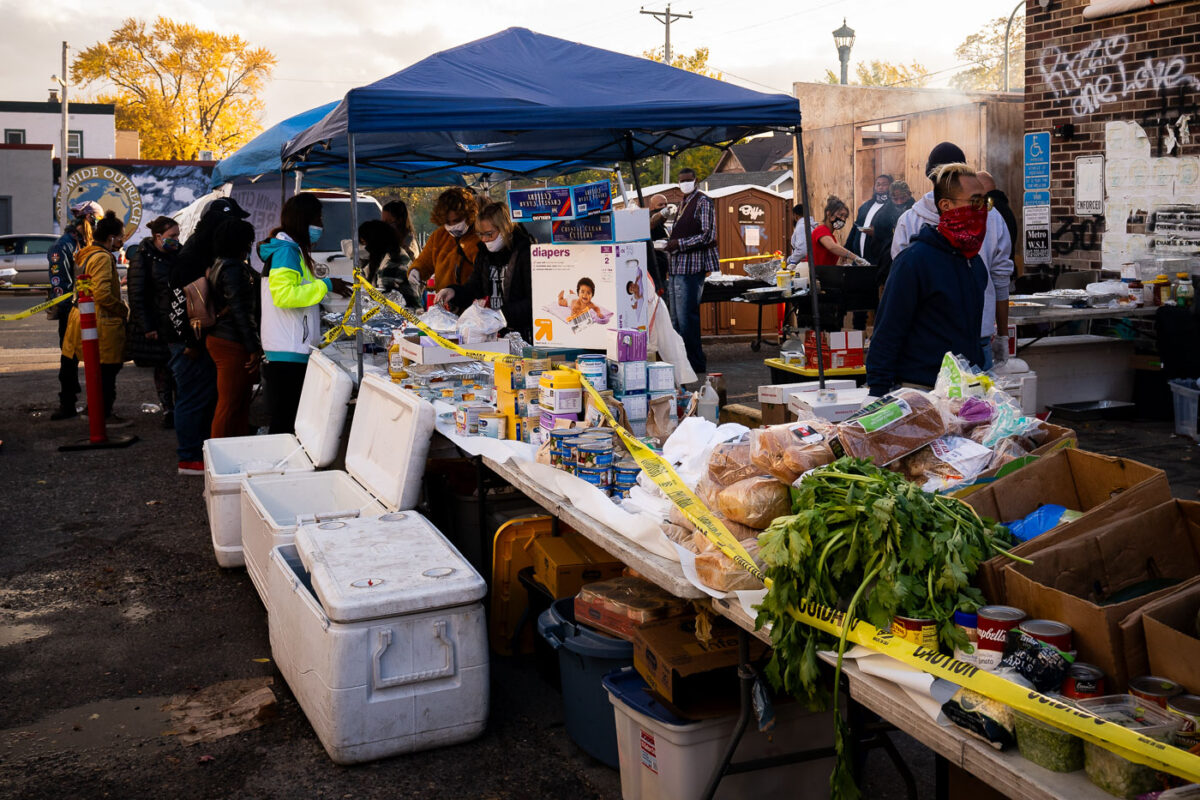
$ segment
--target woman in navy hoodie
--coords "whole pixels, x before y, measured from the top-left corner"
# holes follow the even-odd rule
[[[989,274],[978,254],[986,233],[988,206],[983,186],[972,168],[960,162],[939,167],[934,174],[934,201],[939,214],[938,226],[925,225],[912,243],[896,257],[881,299],[867,360],[867,382],[872,396],[882,396],[900,384],[933,387],[945,353],[963,356],[970,364],[981,365],[983,358],[979,335]]]

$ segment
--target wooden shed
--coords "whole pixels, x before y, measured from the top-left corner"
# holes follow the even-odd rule
[[[787,254],[791,231],[788,223],[791,202],[782,195],[759,186],[735,185],[713,190],[707,193],[713,201],[716,212],[719,257],[723,260],[779,252]],[[707,335],[753,333],[757,330],[757,307],[739,303],[724,302],[705,304],[701,308],[702,334]],[[763,309],[763,326],[767,331],[777,324],[776,306],[768,306]],[[744,275],[744,262],[722,262],[722,273]]]

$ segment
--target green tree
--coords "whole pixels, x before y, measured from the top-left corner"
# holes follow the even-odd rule
[[[869,62],[858,62],[855,68],[855,79],[850,80],[850,85],[881,87],[897,86],[914,87],[925,87],[929,80],[927,68],[915,61],[908,65],[898,64],[880,60],[873,60]],[[840,84],[840,76],[827,68],[822,82],[830,84]]]
[[[151,29],[145,21],[130,17],[106,39],[80,52],[72,66],[74,77],[84,85],[99,86],[98,100],[116,105],[116,127],[139,131],[142,155],[149,158],[196,159],[202,150],[211,150],[219,159],[251,140],[261,129],[260,118],[263,106],[260,95],[277,59],[268,49],[253,47],[238,35],[224,35],[158,16]]]
[[[640,160],[636,164],[638,178],[643,186],[676,182],[680,171],[686,168],[693,169],[701,180],[709,175],[719,160],[723,151],[714,147],[703,146],[688,149],[672,157],[670,175],[664,179],[662,158],[658,156]],[[698,47],[690,54],[673,53],[670,66],[722,81],[723,75],[709,66],[709,47]],[[664,63],[664,47],[643,51],[643,56],[654,61]],[[633,187],[631,182],[628,188],[632,193]]]
[[[708,64],[709,48],[705,47],[699,47],[691,54],[673,53],[671,61],[671,66],[708,77],[721,80],[722,74],[711,69]],[[660,47],[643,51],[642,56],[658,63],[664,63],[664,47]]]
[[[973,66],[958,73],[950,79],[950,85],[961,90],[995,91],[1003,89],[1003,69],[1005,49],[1004,36],[1008,18],[1000,17],[990,22],[979,31],[967,37],[955,50],[956,58]],[[1009,61],[1009,85],[1012,90],[1024,89],[1024,79],[1025,17],[1022,13],[1014,19],[1008,43]]]

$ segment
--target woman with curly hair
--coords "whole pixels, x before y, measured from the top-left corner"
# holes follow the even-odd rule
[[[423,284],[433,277],[435,291],[449,286],[466,284],[472,274],[480,240],[474,228],[479,208],[473,194],[465,188],[457,187],[446,190],[438,197],[430,216],[433,223],[439,226],[431,235],[410,268],[418,272]]]

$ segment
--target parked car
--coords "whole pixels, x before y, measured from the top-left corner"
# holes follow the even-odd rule
[[[47,253],[59,237],[55,234],[14,234],[0,236],[0,269],[12,268],[17,270],[17,276],[10,281],[17,285],[47,284],[49,280]]]

